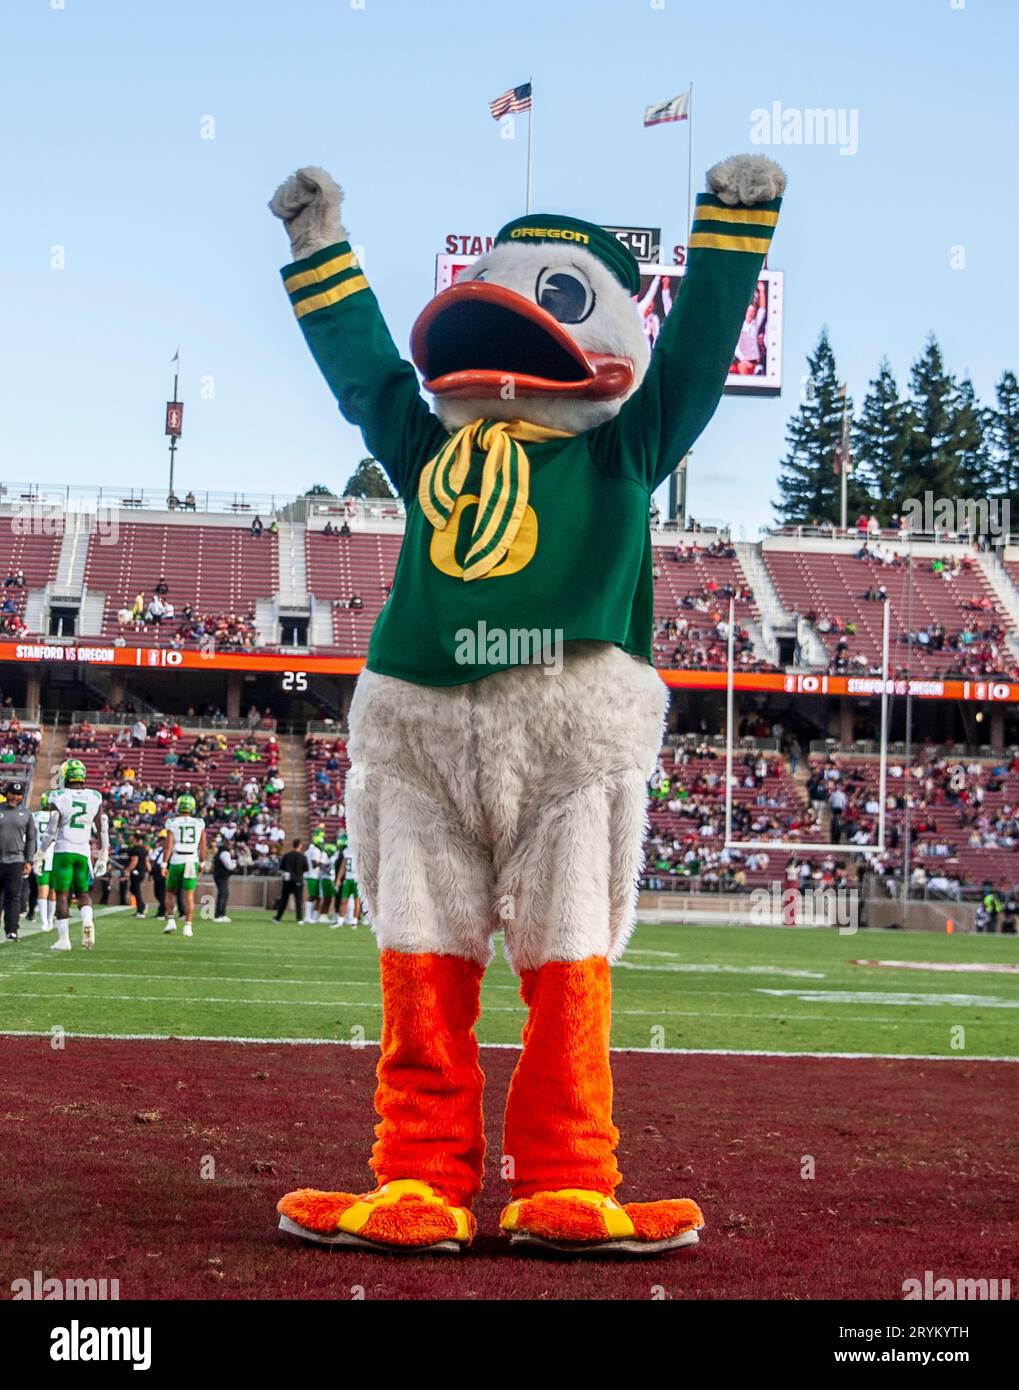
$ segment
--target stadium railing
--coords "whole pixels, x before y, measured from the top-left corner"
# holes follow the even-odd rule
[[[178,715],[169,711],[125,713],[86,711],[75,711],[62,717],[73,727],[86,722],[97,727],[128,727],[142,717],[148,723],[164,721],[176,723],[186,730],[211,730],[227,734],[272,733],[277,731],[277,720],[260,718],[254,726],[245,719],[231,721],[204,716]]]

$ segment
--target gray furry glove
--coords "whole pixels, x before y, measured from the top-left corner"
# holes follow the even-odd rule
[[[724,204],[749,206],[774,199],[785,193],[786,175],[782,168],[767,156],[743,154],[732,156],[712,166],[707,172],[706,183],[708,191],[716,195]]]
[[[271,212],[285,223],[294,260],[300,260],[326,247],[348,239],[340,220],[340,208],[343,197],[342,191],[325,169],[307,165],[290,175],[277,189],[268,205]]]

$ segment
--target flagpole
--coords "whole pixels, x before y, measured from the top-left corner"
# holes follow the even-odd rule
[[[532,206],[532,147],[534,102],[533,81],[529,78],[529,84],[531,88],[531,97],[528,112],[527,174],[526,201],[525,213],[530,214]]]
[[[178,439],[178,433],[171,433],[169,447],[169,478],[168,507],[174,494],[174,483],[175,455]],[[174,380],[172,404],[178,404],[178,388],[180,360],[179,345],[172,361],[174,365]]]
[[[690,82],[687,107],[688,135],[688,187],[686,237],[687,251],[689,255],[689,244],[692,227],[692,208],[693,154],[693,125],[692,121],[693,109],[693,83]]]

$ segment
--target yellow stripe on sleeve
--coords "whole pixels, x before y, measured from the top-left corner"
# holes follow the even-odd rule
[[[695,220],[703,220],[750,224],[774,227],[777,223],[779,214],[777,210],[770,210],[753,208],[717,206],[705,203],[698,203],[696,209]]]
[[[358,292],[368,288],[368,282],[362,274],[343,282],[331,289],[298,302],[294,306],[295,314],[298,319],[313,311],[333,305]]]
[[[284,281],[284,287],[288,293],[293,293],[313,283],[320,283],[356,265],[356,258],[352,251],[333,258],[311,269],[297,273]]]
[[[700,232],[692,235],[689,242],[690,249],[714,249],[765,254],[770,248],[770,238],[742,237]]]

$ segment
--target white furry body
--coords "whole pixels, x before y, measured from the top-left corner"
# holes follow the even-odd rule
[[[562,674],[550,675],[539,666],[518,667],[457,687],[424,687],[367,671],[360,676],[350,712],[351,771],[347,783],[348,829],[368,914],[382,949],[458,955],[488,964],[495,930],[504,929],[507,957],[516,971],[598,955],[618,958],[632,929],[646,818],[646,785],[661,747],[666,687],[652,668],[612,646],[596,643],[568,644]]]

